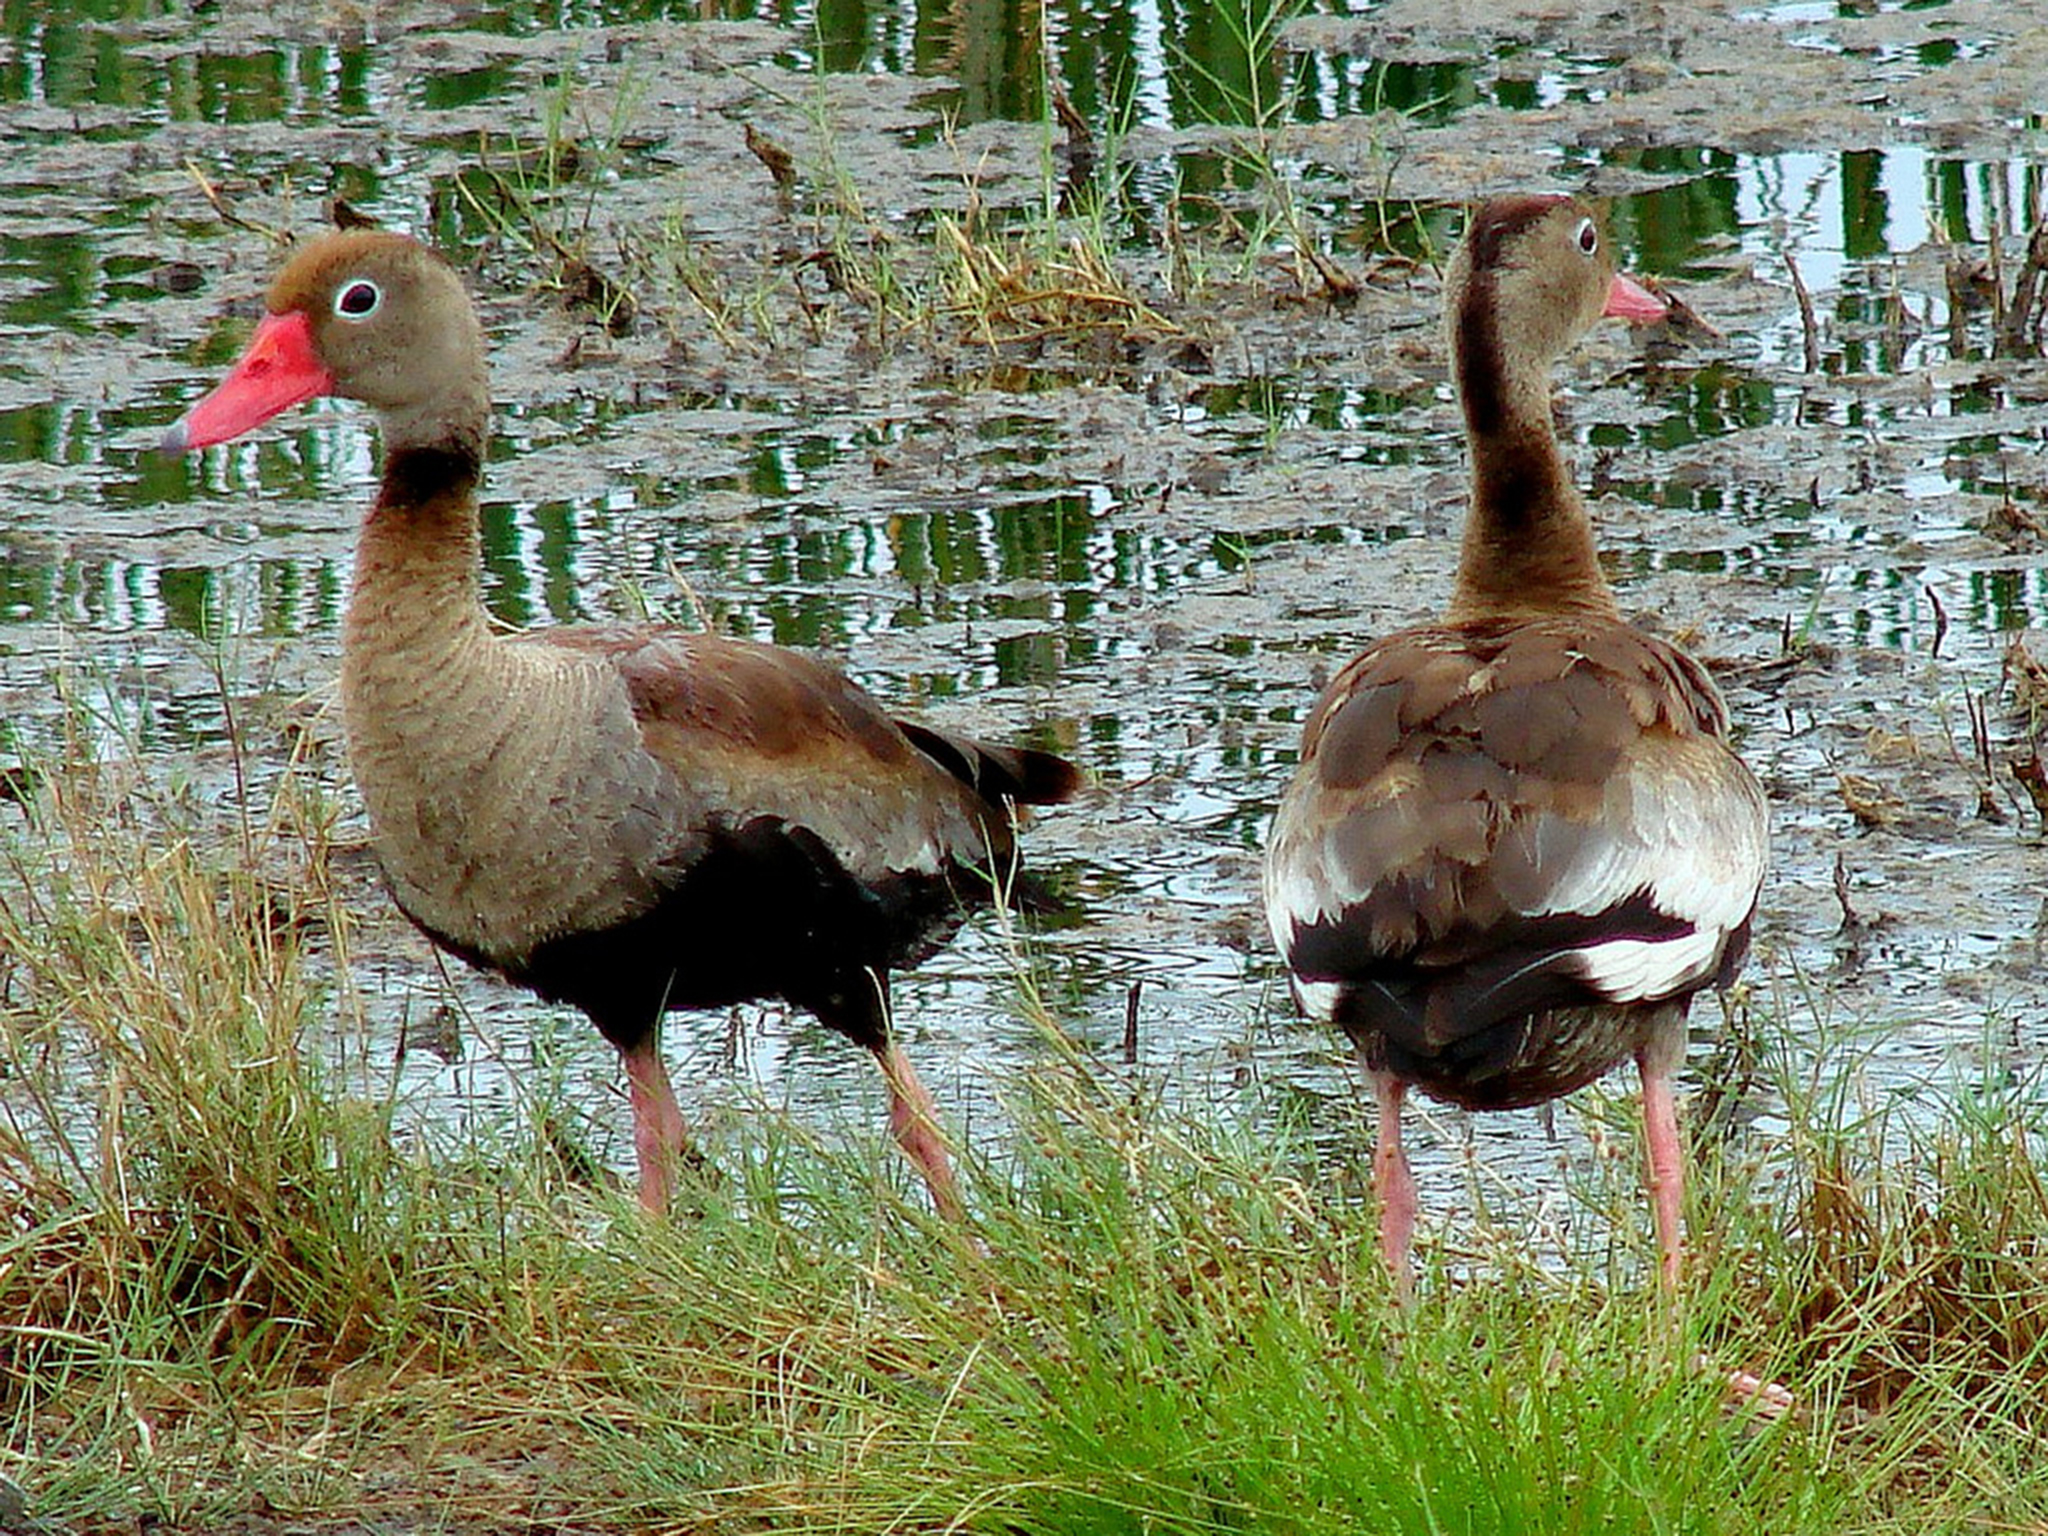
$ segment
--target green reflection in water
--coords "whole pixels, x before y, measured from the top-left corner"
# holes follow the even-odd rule
[[[197,59],[173,60],[170,73],[173,101],[189,110],[174,110],[173,116],[214,123],[248,124],[280,120],[297,97],[290,58],[278,51],[243,55],[202,55]]]
[[[1656,403],[1670,413],[1655,423],[1638,427],[1608,424],[1594,427],[1587,436],[1594,446],[1623,446],[1640,442],[1662,452],[1768,425],[1778,416],[1777,394],[1770,381],[1716,362],[1686,376],[1667,380],[1667,387],[1657,392]]]
[[[997,683],[1002,686],[1049,685],[1061,676],[1065,648],[1060,636],[1050,630],[1042,630],[1028,634],[1008,637],[997,641],[992,649]]]
[[[0,269],[27,288],[0,304],[0,322],[23,327],[66,320],[82,326],[98,286],[98,256],[93,246],[69,231],[27,236],[0,235]]]
[[[515,84],[517,72],[510,63],[501,62],[466,70],[433,74],[425,77],[419,88],[420,104],[429,110],[444,111],[473,106],[498,98]]]
[[[1841,156],[1843,230],[1842,251],[1853,260],[1880,258],[1889,253],[1886,233],[1889,217],[1889,199],[1882,186],[1883,155],[1876,151],[1851,151]]]
[[[1689,178],[1643,194],[1617,200],[1609,209],[1608,222],[1612,234],[1632,263],[1646,273],[1672,277],[1697,272],[1700,262],[1724,255],[1741,231],[1737,205],[1737,157],[1731,152],[1701,147],[1670,147],[1653,149],[1620,150],[1607,157],[1609,163],[1653,175]]]
[[[83,432],[68,414],[52,403],[0,411],[0,463],[78,463],[85,446]]]
[[[1386,431],[1410,412],[1427,409],[1434,401],[1434,390],[1426,386],[1410,391],[1390,391],[1342,385],[1303,385],[1286,376],[1261,375],[1237,381],[1210,385],[1197,391],[1191,399],[1213,418],[1242,418],[1248,430],[1263,438],[1283,430],[1309,428],[1355,436],[1346,456],[1365,462],[1395,464],[1411,462],[1417,442],[1413,435],[1390,436]]]
[[[1931,191],[1941,231],[1950,241],[1961,243],[1972,239],[1968,210],[1967,166],[1964,162],[1952,160],[1936,161],[1932,171]]]
[[[480,514],[486,607],[501,621],[521,628],[540,623],[572,623],[588,618],[579,601],[576,572],[583,545],[576,508],[566,501],[549,501],[524,510],[505,503],[485,502]]]
[[[217,573],[209,568],[165,567],[158,572],[156,584],[158,599],[163,608],[163,627],[182,633],[202,637],[219,634],[221,606],[218,599]]]
[[[264,49],[202,48],[147,54],[132,45],[146,23],[154,40],[162,19],[179,13],[175,7],[150,0],[67,0],[61,4],[0,0],[0,30],[10,46],[0,50],[0,103],[36,103],[54,108],[124,108],[159,119],[236,124],[349,118],[370,114],[373,55],[369,47],[285,41]],[[84,136],[103,141],[128,139],[136,131],[130,116],[111,123],[83,125]],[[68,123],[48,132],[68,138],[80,129]],[[203,40],[209,23],[201,17],[191,30]]]
[[[46,619],[53,614],[57,580],[56,566],[52,563],[0,558],[0,620]]]
[[[922,7],[912,65],[920,73],[945,72],[958,82],[946,105],[961,124],[995,120],[1038,121],[1045,113],[1043,45],[1038,9],[1008,0],[959,0],[953,5]],[[1096,100],[1091,92],[1083,114],[1109,106],[1109,102]],[[1129,25],[1112,19],[1104,22],[1112,36]],[[821,12],[859,7],[824,5]],[[1124,51],[1111,42],[1112,53]],[[1089,28],[1091,40],[1098,30]]]
[[[137,57],[124,47],[121,27],[170,14],[169,0],[5,0],[0,5],[0,32],[8,43],[0,52],[0,102],[40,102],[54,106],[140,106],[154,99],[162,73],[161,63]]]
[[[794,13],[802,7],[755,3],[751,0],[706,5],[703,0],[511,0],[507,3],[483,4],[463,12],[465,22],[474,30],[496,34],[529,35],[539,32],[637,24],[653,21],[687,22],[712,15],[732,19],[758,15],[774,19],[779,10],[793,13],[779,17],[786,25],[797,19]]]
[[[261,632],[268,637],[280,638],[332,629],[338,625],[346,590],[341,570],[333,563],[275,559],[262,561],[258,573]]]
[[[1994,568],[1970,573],[1968,581],[1970,619],[1980,622],[1988,621],[1998,631],[2019,631],[2028,629],[2048,603],[2048,571],[2008,568]]]

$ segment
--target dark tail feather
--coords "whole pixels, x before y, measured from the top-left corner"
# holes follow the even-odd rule
[[[993,804],[1006,800],[1019,804],[1053,804],[1070,800],[1082,786],[1082,774],[1072,763],[1051,753],[1025,748],[1000,746],[942,732],[913,722],[896,722],[917,749]]]

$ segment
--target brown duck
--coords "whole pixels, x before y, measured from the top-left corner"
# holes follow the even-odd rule
[[[350,758],[368,810],[373,843],[399,907],[439,946],[588,1015],[625,1058],[643,1205],[663,1210],[689,1140],[657,1043],[663,1013],[776,997],[807,1010],[876,1055],[888,1087],[891,1130],[949,1216],[961,1205],[930,1097],[889,1031],[889,974],[929,956],[954,933],[967,906],[992,900],[1013,866],[1013,805],[1067,800],[1079,785],[1075,768],[1048,753],[993,747],[897,721],[836,671],[785,649],[648,625],[495,633],[480,599],[477,491],[491,414],[481,329],[457,274],[435,254],[401,234],[358,230],[321,237],[290,258],[267,292],[266,314],[238,365],[168,433],[167,452],[221,443],[316,395],[355,398],[377,412],[383,440],[382,485],[362,524],[343,638],[341,694]]]
[[[1599,565],[1588,516],[1561,459],[1551,426],[1549,370],[1602,316],[1656,320],[1667,306],[1614,268],[1597,219],[1573,199],[1521,195],[1479,208],[1446,277],[1446,331],[1473,464],[1470,505],[1452,601],[1440,622],[1391,634],[1358,656],[1329,684],[1306,725],[1299,766],[1273,824],[1264,878],[1268,920],[1303,1010],[1348,1032],[1374,1087],[1380,1117],[1375,1162],[1383,1255],[1405,1295],[1416,1200],[1399,1127],[1408,1086],[1474,1110],[1529,1106],[1565,1095],[1633,1057],[1641,1073],[1651,1192],[1664,1279],[1679,1278],[1682,1163],[1672,1091],[1692,995],[1730,982],[1742,963],[1767,855],[1767,806],[1758,782],[1728,747],[1728,710],[1705,669],[1687,653],[1624,622]]]

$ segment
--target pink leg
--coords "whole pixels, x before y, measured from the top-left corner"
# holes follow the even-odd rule
[[[1397,1295],[1404,1304],[1413,1300],[1411,1249],[1418,1201],[1412,1175],[1402,1144],[1401,1113],[1408,1085],[1390,1074],[1376,1071],[1371,1074],[1378,1114],[1377,1137],[1374,1160],[1375,1184],[1380,1203],[1380,1243],[1382,1255],[1394,1281]]]
[[[1677,1052],[1668,1040],[1654,1041],[1638,1053],[1638,1068],[1641,1075],[1649,1183],[1660,1250],[1660,1276],[1665,1296],[1674,1304],[1678,1298],[1682,1267],[1683,1148],[1680,1141],[1672,1086]],[[1743,1370],[1723,1373],[1729,1400],[1772,1420],[1796,1411],[1797,1401],[1786,1387]],[[1703,1355],[1694,1358],[1694,1369],[1714,1371],[1713,1361]]]
[[[628,1078],[638,1166],[640,1204],[652,1213],[667,1212],[677,1164],[687,1158],[689,1143],[683,1119],[660,1053],[658,1032],[652,1032],[638,1044],[622,1052]]]
[[[939,1129],[935,1103],[897,1042],[892,1039],[875,1052],[890,1094],[889,1120],[894,1139],[923,1175],[938,1213],[949,1220],[960,1221],[964,1212],[946,1143]]]
[[[1681,1274],[1681,1214],[1683,1198],[1683,1155],[1678,1132],[1671,1069],[1654,1064],[1650,1047],[1638,1053],[1648,1160],[1648,1185],[1653,1204],[1660,1255],[1661,1278],[1668,1293],[1677,1294]]]

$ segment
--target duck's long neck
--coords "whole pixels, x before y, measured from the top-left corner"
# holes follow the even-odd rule
[[[494,635],[480,595],[480,533],[477,500],[483,434],[480,429],[407,443],[402,437],[387,452],[381,488],[359,534],[353,587],[344,624],[341,690],[344,716],[359,779],[406,778],[433,770],[458,774],[465,760],[486,758],[500,750],[509,722],[547,681],[533,659]]]
[[[344,626],[344,656],[355,673],[366,660],[398,663],[432,677],[443,667],[471,660],[490,638],[479,590],[480,537],[476,493],[481,471],[481,438],[462,436],[426,445],[399,445],[388,450],[380,491],[360,531],[352,591]]]
[[[1600,566],[1590,522],[1557,446],[1551,421],[1547,362],[1505,346],[1489,292],[1469,290],[1450,324],[1454,378],[1464,414],[1472,468],[1472,493],[1453,598],[1447,617],[1454,622],[1473,619],[1579,613],[1612,616],[1618,609]]]

